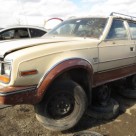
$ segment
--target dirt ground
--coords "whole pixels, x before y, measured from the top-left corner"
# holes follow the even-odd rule
[[[114,98],[119,101],[120,105],[120,113],[118,117],[116,119],[107,121],[93,119],[85,114],[81,121],[78,123],[76,127],[69,131],[65,132],[54,132],[47,130],[36,120],[33,106],[27,105],[19,105],[12,107],[5,108],[0,110],[0,136],[71,136],[76,132],[86,130],[98,132],[104,135],[105,136],[136,136],[136,100],[132,99],[128,99],[118,95]]]

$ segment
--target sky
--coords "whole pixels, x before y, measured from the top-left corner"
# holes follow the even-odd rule
[[[4,27],[9,26],[21,24],[19,25],[31,25],[44,26],[46,21],[50,18],[57,17],[64,19],[75,16],[93,16],[98,15],[103,16],[108,15],[112,12],[117,12],[126,14],[134,16],[136,16],[136,0],[0,0],[0,27]]]

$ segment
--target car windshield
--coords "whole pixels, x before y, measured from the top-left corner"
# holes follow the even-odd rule
[[[105,25],[107,21],[107,18],[82,18],[80,19],[73,19],[65,21],[49,32],[47,35],[48,36],[53,35],[51,36],[56,36],[73,37],[82,37],[99,38],[101,35],[104,29]]]

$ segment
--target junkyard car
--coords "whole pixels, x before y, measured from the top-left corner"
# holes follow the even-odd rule
[[[37,118],[46,128],[56,131],[68,129],[72,127],[80,120],[88,105],[91,105],[92,95],[92,88],[95,88],[123,78],[131,77],[135,77],[136,69],[136,42],[135,44],[136,36],[136,21],[130,17],[113,14],[108,17],[98,17],[76,18],[65,21],[51,31],[43,38],[20,40],[0,43],[0,94],[0,104],[9,104],[13,105],[18,104],[34,104]]]
[[[0,40],[5,40],[16,39],[27,38],[31,38],[40,37],[47,33],[47,30],[43,28],[34,26],[20,26],[22,25],[18,26],[8,27],[0,30]]]

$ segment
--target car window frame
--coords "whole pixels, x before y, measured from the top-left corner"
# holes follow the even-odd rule
[[[27,28],[28,34],[30,39],[31,38],[32,38],[30,31],[31,28]]]
[[[113,18],[110,25],[109,30],[108,30],[106,35],[104,41],[116,41],[129,40],[130,38],[130,34],[127,22],[125,22],[127,21],[119,18]],[[110,31],[114,20],[118,20],[123,22],[125,28],[127,33],[127,38],[125,39],[111,38],[113,39],[107,39],[107,37]]]
[[[136,22],[135,21],[127,20],[128,29],[129,31],[131,40],[136,40],[136,38],[133,38],[131,33],[131,29],[130,28],[129,23],[133,23],[136,24]]]

